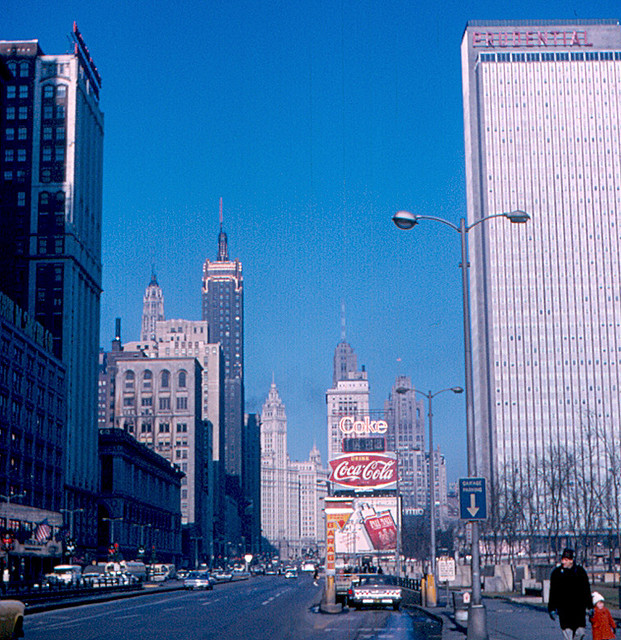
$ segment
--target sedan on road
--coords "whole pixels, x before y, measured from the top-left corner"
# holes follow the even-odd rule
[[[397,610],[400,606],[402,598],[402,590],[393,576],[378,574],[365,575],[361,576],[359,583],[352,585],[348,592],[348,603],[355,608],[359,608],[365,606],[390,606]]]
[[[13,600],[2,600],[0,603],[0,640],[13,640],[24,636],[23,629],[24,612],[25,606],[21,601]]]
[[[184,581],[184,589],[194,590],[195,589],[200,589],[213,590],[213,581],[208,571],[190,571]]]

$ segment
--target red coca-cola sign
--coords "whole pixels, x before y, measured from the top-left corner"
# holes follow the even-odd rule
[[[346,487],[361,487],[373,489],[384,489],[396,487],[397,477],[397,466],[396,455],[388,453],[381,454],[377,453],[369,454],[354,453],[339,456],[329,462],[331,469],[330,482]]]

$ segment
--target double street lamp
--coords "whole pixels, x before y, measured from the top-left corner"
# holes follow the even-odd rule
[[[465,365],[466,419],[467,441],[468,476],[477,477],[477,464],[475,434],[472,359],[472,350],[468,277],[468,256],[467,233],[477,225],[487,220],[503,217],[516,224],[525,223],[531,218],[525,211],[517,210],[512,212],[495,214],[479,218],[468,226],[464,217],[460,218],[459,225],[435,216],[416,215],[406,211],[399,211],[392,218],[395,225],[402,230],[412,229],[420,220],[429,220],[446,225],[459,233],[461,242],[462,295]],[[472,550],[471,554],[472,598],[468,620],[467,640],[484,640],[488,638],[485,612],[481,597],[481,577],[478,521],[472,521]]]
[[[433,438],[433,422],[432,399],[438,395],[445,392],[452,392],[456,394],[463,394],[463,388],[457,386],[440,390],[434,393],[431,392],[425,393],[415,388],[401,387],[397,388],[396,392],[402,394],[412,391],[421,395],[427,398],[428,404],[429,451],[429,476],[430,518],[430,544],[431,566],[431,574],[433,577],[433,584],[428,586],[428,606],[435,607],[437,604],[437,598],[436,545],[435,497],[435,488],[436,484],[435,465]]]

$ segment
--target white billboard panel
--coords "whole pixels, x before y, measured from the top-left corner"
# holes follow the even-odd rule
[[[393,554],[398,548],[398,540],[400,525],[398,499],[395,495],[387,497],[360,497],[352,498],[353,512],[343,527],[335,531],[335,545],[337,554],[353,555],[360,554]]]

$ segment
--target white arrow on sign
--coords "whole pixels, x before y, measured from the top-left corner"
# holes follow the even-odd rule
[[[475,494],[471,492],[470,497],[470,506],[466,508],[472,517],[476,515],[480,508],[476,506],[475,498]]]

